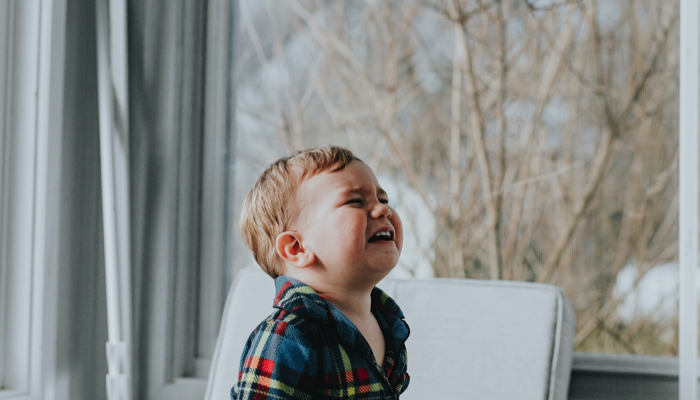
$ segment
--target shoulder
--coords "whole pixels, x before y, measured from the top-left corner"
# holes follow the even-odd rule
[[[271,315],[259,324],[251,334],[249,340],[250,344],[257,341],[266,340],[272,337],[280,337],[311,347],[313,344],[318,342],[318,336],[322,334],[325,329],[327,324],[319,320],[280,309],[276,309]]]
[[[286,365],[300,370],[304,369],[310,372],[314,369],[317,358],[317,354],[327,341],[327,323],[280,309],[276,309],[270,316],[260,323],[250,335],[241,358],[241,371],[252,363],[260,360],[279,361]]]
[[[261,323],[250,336],[241,359],[238,384],[232,389],[233,399],[263,399],[312,398],[315,378],[318,372],[318,359],[317,342],[314,337],[317,328],[312,321],[306,321],[297,316],[282,310],[278,310]]]

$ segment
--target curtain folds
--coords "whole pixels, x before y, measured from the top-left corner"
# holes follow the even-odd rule
[[[132,251],[134,393],[136,399],[165,398],[172,389],[173,382],[180,377],[206,378],[223,304],[222,287],[226,287],[227,233],[231,225],[224,222],[230,213],[227,186],[230,182],[229,163],[230,125],[217,123],[229,117],[230,101],[216,94],[228,94],[231,43],[230,16],[236,2],[229,0],[129,0],[128,5],[128,59],[129,83],[131,247]]]
[[[129,1],[128,19],[130,131],[130,163],[134,325],[134,386],[137,399],[152,398],[164,386],[179,376],[191,376],[194,372],[194,346],[197,291],[200,226],[199,222],[201,189],[203,80],[206,10],[206,2],[187,0]]]

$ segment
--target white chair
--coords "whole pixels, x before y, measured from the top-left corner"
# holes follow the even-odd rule
[[[386,280],[377,285],[398,302],[412,331],[406,343],[408,354],[408,371],[411,377],[410,386],[401,398],[405,400],[443,399],[542,400],[566,399],[572,363],[575,316],[569,301],[559,288],[548,285],[517,282],[450,279],[426,280]],[[273,311],[272,304],[275,293],[274,282],[258,268],[251,267],[241,271],[235,279],[228,296],[206,390],[205,400],[226,400],[233,385],[237,380],[240,357],[246,340],[254,328]]]

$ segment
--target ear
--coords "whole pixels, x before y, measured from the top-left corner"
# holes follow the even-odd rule
[[[307,267],[313,263],[315,259],[315,254],[311,251],[303,246],[301,236],[298,232],[290,231],[285,231],[277,236],[276,241],[276,251],[281,258],[291,265],[298,268],[303,268]]]

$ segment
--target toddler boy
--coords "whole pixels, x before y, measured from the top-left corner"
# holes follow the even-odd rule
[[[261,176],[244,201],[240,225],[243,239],[264,271],[275,279],[277,294],[274,300],[275,311],[252,332],[245,346],[241,360],[238,381],[231,390],[232,400],[299,399],[397,399],[407,388],[409,381],[405,343],[409,329],[397,304],[375,285],[396,266],[402,247],[402,225],[396,211],[388,205],[388,195],[380,187],[372,170],[346,148],[328,146],[299,152],[272,163]]]

